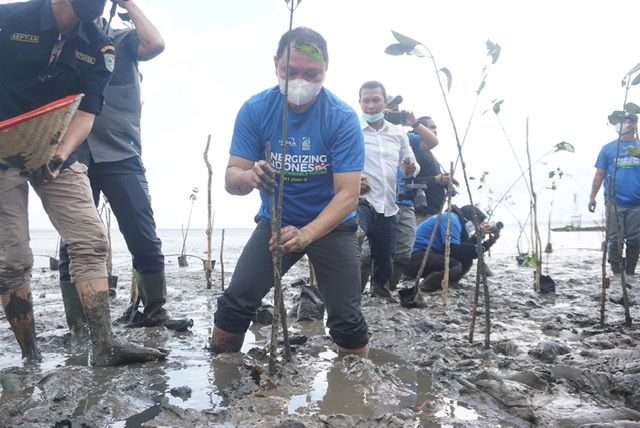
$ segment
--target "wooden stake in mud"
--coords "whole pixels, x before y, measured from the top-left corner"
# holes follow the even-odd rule
[[[272,253],[272,257],[274,284],[274,314],[272,322],[272,327],[270,349],[269,371],[271,375],[275,374],[277,350],[279,322],[282,322],[285,350],[287,361],[291,361],[291,352],[288,334],[288,329],[282,289],[282,269],[283,247],[281,243],[281,231],[282,199],[284,187],[284,169],[279,173],[278,201],[276,204],[275,192],[269,195],[271,211],[271,233],[276,236],[276,248]],[[265,155],[267,163],[271,166],[271,141],[265,142]],[[283,147],[282,160],[285,156],[285,150],[286,139],[283,139]]]
[[[204,153],[204,161],[208,170],[208,199],[207,203],[208,211],[206,235],[207,235],[207,258],[205,263],[205,272],[207,287],[207,289],[211,289],[212,285],[212,269],[211,256],[212,246],[211,246],[213,230],[212,198],[211,194],[212,192],[212,168],[208,158],[208,151],[210,146],[211,134],[209,134],[207,140],[206,147]]]
[[[275,374],[275,368],[277,353],[277,340],[278,320],[280,314],[282,324],[286,357],[287,361],[291,361],[291,354],[282,289],[281,277],[283,250],[281,238],[281,224],[284,187],[284,179],[287,135],[288,91],[290,58],[291,50],[291,36],[294,12],[301,0],[285,0],[290,13],[289,27],[286,54],[286,60],[282,126],[281,149],[280,157],[281,163],[281,169],[278,182],[278,199],[276,204],[274,192],[270,195],[271,221],[271,232],[276,238],[276,250],[272,253],[274,272],[274,313],[271,339],[269,369],[271,375]],[[266,161],[271,167],[271,141],[265,142]]]
[[[445,241],[444,268],[444,273],[442,283],[442,302],[444,306],[448,306],[448,289],[450,274],[449,264],[451,255],[450,256],[451,248],[451,215],[449,214],[447,218]],[[447,212],[451,214],[451,206],[453,181],[450,179],[447,188]],[[453,161],[450,164],[450,176],[453,177]]]
[[[225,235],[225,229],[222,229],[221,234],[220,258],[220,262],[221,278],[222,291],[226,290],[225,289],[225,282],[224,261],[223,254]]]

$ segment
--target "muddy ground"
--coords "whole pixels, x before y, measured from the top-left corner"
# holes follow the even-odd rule
[[[66,328],[56,274],[41,263],[34,273],[33,282],[38,338],[45,362],[35,366],[22,365],[18,348],[4,316],[0,314],[0,381],[0,427],[108,427],[165,426],[188,427],[428,427],[640,427],[640,353],[639,302],[640,279],[630,278],[631,327],[626,326],[619,278],[614,278],[608,291],[604,325],[600,325],[601,272],[600,233],[553,232],[554,252],[545,256],[544,270],[556,283],[557,293],[541,294],[533,290],[533,269],[517,266],[514,242],[498,242],[487,261],[494,275],[489,278],[491,327],[488,348],[483,295],[471,342],[470,337],[473,310],[475,267],[457,288],[449,288],[445,307],[442,292],[424,294],[424,308],[405,309],[397,302],[363,296],[363,309],[371,331],[370,352],[368,358],[338,356],[322,322],[289,320],[294,360],[286,363],[280,352],[276,373],[269,376],[268,346],[271,326],[252,325],[241,353],[212,356],[204,347],[211,332],[216,299],[221,292],[220,263],[216,266],[214,288],[206,289],[201,262],[193,257],[188,268],[179,268],[175,257],[168,257],[169,309],[175,314],[186,314],[196,322],[191,332],[178,333],[161,328],[128,329],[116,324],[118,334],[132,341],[172,350],[166,361],[109,368],[88,367],[88,345],[71,340]],[[129,303],[129,271],[126,263],[116,266],[120,277],[118,297],[112,300],[112,318],[123,312]],[[287,307],[292,307],[300,288],[292,285],[309,273],[305,265],[298,265],[283,279]]]

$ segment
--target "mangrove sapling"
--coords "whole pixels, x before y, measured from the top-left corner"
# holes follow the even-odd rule
[[[458,151],[457,163],[459,160],[462,167],[464,180],[467,190],[470,204],[474,205],[466,169],[462,153],[462,148],[464,141],[460,140],[456,125],[441,78],[440,73],[444,74],[447,78],[447,91],[451,89],[452,77],[451,72],[445,67],[439,69],[437,65],[434,57],[427,46],[413,39],[396,32],[392,31],[393,36],[399,43],[390,45],[385,49],[385,53],[392,55],[413,55],[419,58],[426,57],[430,58],[435,71],[436,76],[453,130]],[[467,127],[464,139],[467,136],[477,104],[477,100],[485,86],[490,66],[496,63],[500,55],[501,49],[500,45],[494,43],[489,40],[485,43],[488,51],[487,56],[491,57],[491,62],[483,68],[483,73],[481,82],[476,94],[476,102],[472,111]],[[482,234],[481,228],[476,218],[474,221],[477,236],[481,238]],[[479,250],[478,255],[478,265],[482,264],[483,253]],[[451,239],[447,235],[446,240]],[[448,270],[448,265],[444,267]],[[478,245],[481,247],[481,241]],[[487,306],[486,311],[490,309]]]
[[[183,239],[181,253],[178,258],[178,262],[180,267],[187,267],[188,265],[186,250],[186,242],[190,226],[190,222],[193,210],[194,203],[197,199],[198,188],[194,187],[191,193],[189,198],[191,202],[189,214],[186,229],[181,225],[181,230]]]

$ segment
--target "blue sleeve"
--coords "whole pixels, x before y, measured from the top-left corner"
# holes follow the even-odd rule
[[[420,145],[422,141],[421,137],[419,135],[412,133],[407,133],[410,145],[414,152],[416,152],[420,151]]]
[[[337,173],[357,171],[361,171],[364,167],[365,149],[363,136],[359,118],[354,114],[345,113],[344,118],[341,122],[334,136],[334,140],[331,146],[332,166],[333,172]]]
[[[595,167],[600,169],[607,170],[609,166],[608,155],[607,157],[606,151],[606,147],[605,145],[600,151],[595,164]]]
[[[256,162],[261,159],[264,159],[264,153],[260,153],[261,147],[261,138],[253,119],[254,114],[251,106],[249,102],[245,102],[237,114],[229,154]]]

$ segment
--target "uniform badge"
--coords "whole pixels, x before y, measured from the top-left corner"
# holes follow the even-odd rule
[[[104,53],[104,59],[106,68],[109,72],[113,72],[115,64],[115,55],[111,53]]]

